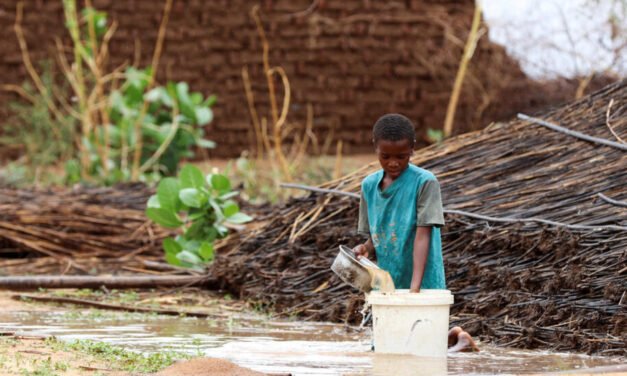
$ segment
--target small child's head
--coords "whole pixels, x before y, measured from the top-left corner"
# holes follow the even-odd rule
[[[405,116],[393,113],[384,115],[377,120],[373,128],[373,141],[379,161],[385,173],[393,179],[397,178],[407,167],[415,145],[415,132],[413,123]]]

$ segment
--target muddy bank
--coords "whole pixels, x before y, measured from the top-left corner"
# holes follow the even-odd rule
[[[108,376],[127,376],[131,373],[111,370],[110,366],[105,360],[98,360],[81,353],[57,349],[41,338],[22,338],[0,337],[0,372],[4,375],[10,376],[58,374],[60,375],[75,376],[98,372]]]
[[[261,376],[266,374],[247,369],[239,366],[229,361],[221,359],[216,359],[202,358],[179,362],[155,374],[155,376],[181,376],[185,375],[208,376]]]
[[[138,373],[159,376],[194,375],[231,375],[252,376],[265,374],[241,367],[225,359],[201,358],[190,359],[188,354],[174,352],[164,349],[165,357],[139,354],[100,342],[67,341],[63,342],[56,339],[54,335],[33,333],[32,324],[24,327],[18,324],[13,326],[13,331],[0,330],[0,375],[49,374],[75,376],[75,375],[96,374],[115,376],[130,376]],[[226,299],[220,295],[199,292],[173,293],[142,291],[114,292],[107,298],[101,290],[58,290],[52,293],[39,293],[38,296],[59,297],[80,297],[93,301],[103,301],[148,307],[183,307],[187,310],[201,311],[211,314],[230,312],[235,317],[246,309],[242,302]],[[141,315],[130,316],[113,312],[86,310],[80,306],[38,302],[13,298],[20,292],[0,290],[0,304],[3,308],[3,315],[13,312],[22,316],[26,314],[35,316],[65,314],[65,322],[84,315],[91,315],[94,328],[101,327],[103,319],[110,315],[114,317],[133,317],[142,318]],[[154,316],[144,315],[143,320],[149,319]],[[147,371],[164,368],[156,373]],[[172,364],[177,358],[181,359]]]
[[[6,376],[41,375],[54,375],[75,376],[93,374],[112,376],[128,376],[137,375],[137,373],[119,370],[128,365],[122,364],[114,358],[106,359],[59,345],[54,341],[33,337],[6,337],[0,337],[0,372]],[[227,360],[207,358],[198,358],[190,360],[181,360],[155,373],[140,373],[145,375],[166,376],[193,375],[202,376],[206,375],[219,376],[258,376],[266,374],[241,367]]]
[[[101,367],[99,361],[105,356],[107,371],[85,371],[84,374],[149,374],[166,370],[183,374],[199,374],[193,371],[220,369],[226,372],[246,372],[218,359],[225,360],[255,371],[274,375],[285,374],[341,374],[387,376],[392,368],[397,375],[420,375],[445,374],[456,375],[479,374],[518,374],[522,368],[527,372],[541,373],[585,369],[589,372],[598,372],[595,367],[620,367],[624,370],[624,358],[591,356],[535,350],[531,351],[493,346],[479,342],[481,353],[458,353],[426,365],[424,359],[409,356],[380,354],[371,352],[371,335],[368,328],[362,331],[339,324],[306,322],[293,320],[283,320],[265,315],[255,306],[244,307],[238,302],[224,297],[213,300],[201,300],[202,294],[173,294],[162,292],[128,291],[123,295],[116,295],[114,300],[134,300],[136,305],[151,306],[177,305],[182,309],[200,309],[199,305],[212,306],[214,312],[228,315],[224,317],[199,318],[182,316],[178,317],[86,309],[72,305],[57,305],[46,303],[55,309],[48,311],[34,311],[41,303],[22,302],[14,311],[0,310],[0,331],[19,330],[22,336],[54,336],[57,340],[40,341],[47,346],[37,350],[51,357],[51,368],[55,363],[55,353],[62,351],[78,356],[79,362],[69,364],[68,373],[79,366]],[[80,296],[91,301],[99,298],[99,291],[63,291],[64,296]],[[29,353],[22,353],[22,364],[35,361]],[[59,292],[47,292],[46,296],[52,296]],[[181,363],[171,363],[181,358]],[[5,373],[0,365],[0,375]],[[56,371],[59,376],[66,371]]]

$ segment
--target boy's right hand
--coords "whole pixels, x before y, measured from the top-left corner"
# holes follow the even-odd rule
[[[356,246],[352,249],[354,253],[356,258],[358,259],[361,257],[365,257],[367,258],[369,253],[367,247],[363,244],[361,244]]]

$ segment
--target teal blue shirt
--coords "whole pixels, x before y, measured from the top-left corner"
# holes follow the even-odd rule
[[[367,210],[367,220],[361,220],[365,213],[360,213],[360,229],[367,228],[374,245],[379,266],[390,273],[396,288],[406,289],[410,287],[413,271],[413,247],[417,226],[432,226],[428,255],[420,289],[446,289],[441,243],[440,228],[443,224],[442,205],[436,177],[430,172],[409,163],[408,168],[384,190],[380,190],[380,184],[384,176],[384,171],[380,170],[366,177],[362,183],[362,200],[359,211]]]

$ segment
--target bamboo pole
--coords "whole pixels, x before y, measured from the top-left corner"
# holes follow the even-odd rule
[[[610,146],[627,152],[627,144],[619,143],[597,137],[591,136],[578,131],[571,130],[553,123],[537,118],[528,116],[524,114],[519,113],[517,117],[522,120],[529,121],[529,122],[544,126],[555,131],[563,133],[576,138],[584,140],[589,142]]]
[[[195,286],[201,285],[206,281],[206,277],[170,275],[160,276],[69,276],[49,275],[47,276],[20,276],[0,277],[0,288],[16,290],[29,290],[41,288],[55,289],[60,288],[87,288],[96,289],[104,286],[111,289],[130,288],[145,288],[168,287]]]
[[[478,41],[480,37],[478,32],[480,24],[482,9],[479,0],[475,0],[475,8],[471,28],[464,49],[459,68],[456,75],[453,88],[447,109],[444,125],[444,136],[449,137],[452,133],[453,129],[453,125],[457,104],[459,98],[467,67],[474,53]]]
[[[217,313],[212,313],[189,311],[170,309],[143,307],[106,303],[90,300],[65,297],[46,296],[36,295],[21,294],[19,295],[14,295],[10,298],[17,300],[34,301],[48,303],[56,303],[71,304],[81,306],[92,307],[102,309],[120,311],[158,314],[163,315],[196,317],[200,318],[215,317],[221,318],[228,316]]]

